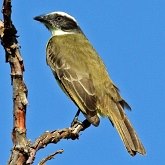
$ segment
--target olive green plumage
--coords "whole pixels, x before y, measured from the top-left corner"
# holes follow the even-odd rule
[[[144,149],[134,130],[131,125],[124,112],[124,106],[129,106],[120,96],[116,87],[110,79],[107,72],[105,67],[102,61],[87,39],[85,37],[83,34],[79,33],[80,34],[68,34],[60,36],[55,36],[50,39],[47,46],[47,62],[61,86],[64,90],[81,110],[83,113],[91,123],[96,126],[99,124],[98,113],[102,116],[108,117],[114,125],[119,133],[127,149],[131,155],[134,155],[136,151],[143,154],[145,153]]]
[[[127,117],[125,113],[124,108],[130,108],[128,104],[121,97],[117,88],[112,81],[109,76],[104,64],[99,56],[88,40],[83,33],[74,18],[67,14],[62,12],[55,12],[42,16],[36,17],[35,19],[45,24],[48,29],[52,32],[52,36],[47,45],[46,54],[47,63],[50,67],[56,79],[63,90],[72,100],[82,112],[89,122],[95,126],[99,125],[100,120],[98,115],[108,118],[117,130],[126,148],[133,157],[137,152],[144,155],[145,154],[145,150],[141,142]]]

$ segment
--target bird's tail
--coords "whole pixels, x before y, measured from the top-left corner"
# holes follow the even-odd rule
[[[120,103],[116,103],[118,104],[117,106],[120,113],[120,116],[115,114],[116,113],[109,113],[108,117],[117,130],[122,140],[123,141],[126,148],[130,155],[135,156],[137,152],[143,155],[146,153],[144,148],[134,129],[131,124],[127,117],[121,104]]]

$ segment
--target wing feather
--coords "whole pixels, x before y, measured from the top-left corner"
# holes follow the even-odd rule
[[[61,54],[61,52],[57,51],[60,49],[57,47],[52,45],[50,40],[47,47],[47,62],[50,67],[52,70],[57,80],[59,81],[60,85],[82,111],[85,115],[87,115],[91,117],[95,116],[97,114],[96,109],[96,104],[97,100],[95,92],[95,88],[94,88],[92,79],[90,78],[90,74],[86,72],[86,73],[80,71],[74,67],[70,61],[66,58],[65,54]]]

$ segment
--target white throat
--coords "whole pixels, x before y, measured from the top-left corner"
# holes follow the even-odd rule
[[[52,36],[57,36],[69,34],[74,34],[74,32],[66,32],[60,29],[51,29]]]

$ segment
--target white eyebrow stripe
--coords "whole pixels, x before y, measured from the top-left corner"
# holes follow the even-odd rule
[[[57,12],[52,12],[46,15],[57,14],[58,14],[62,16],[65,16],[73,20],[77,23],[76,19],[72,16],[64,12],[60,11],[55,11]]]

